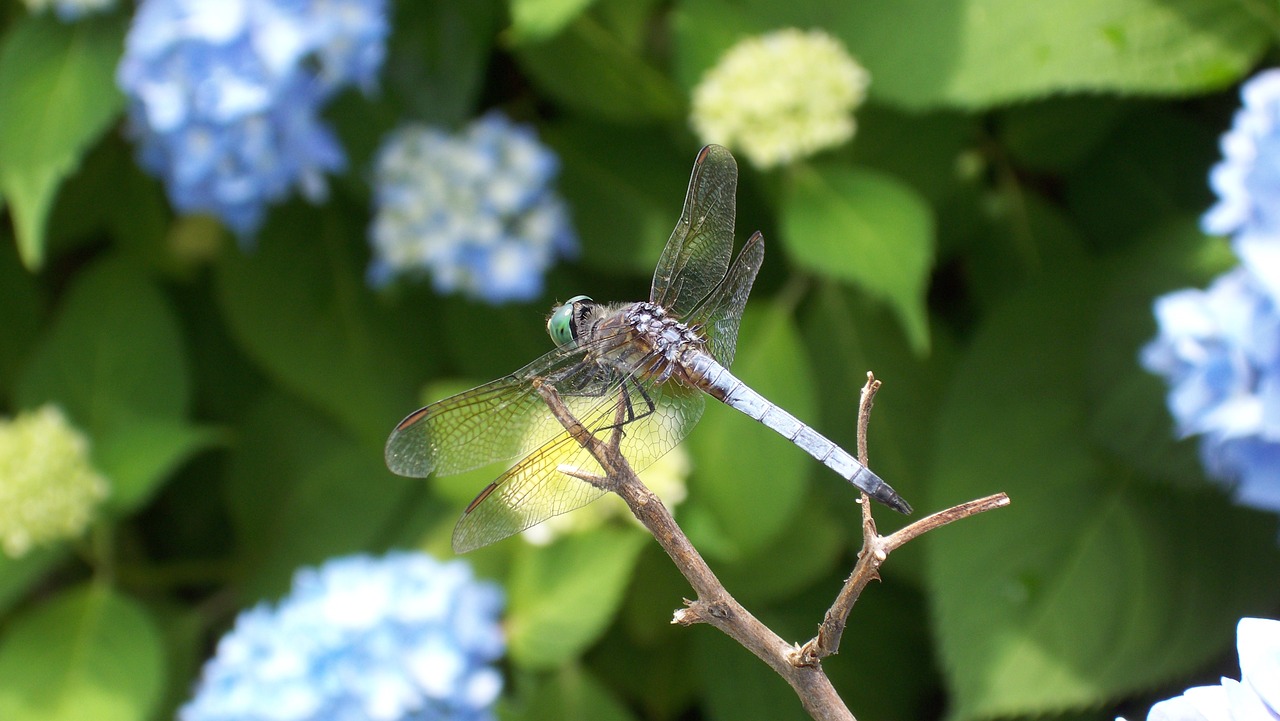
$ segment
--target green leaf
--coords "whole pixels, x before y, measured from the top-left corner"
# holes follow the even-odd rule
[[[62,302],[61,311],[30,359],[18,389],[20,405],[30,408],[47,401],[57,401],[78,421],[96,432],[120,427],[139,417],[175,419],[185,416],[190,390],[179,325],[167,302],[139,267],[109,259],[80,274]]]
[[[475,113],[478,97],[484,88],[486,68],[491,60],[493,42],[503,13],[502,0],[476,0],[460,3],[443,0],[418,0],[395,6],[395,31],[389,39],[388,58],[383,71],[391,96],[407,106],[407,110],[397,114],[398,120],[408,116],[420,121],[453,126],[462,124]],[[367,116],[368,102],[363,100],[356,109]]]
[[[1216,656],[1230,640],[1238,617],[1273,607],[1280,595],[1272,585],[1256,582],[1280,574],[1272,517],[1230,507],[1220,493],[1175,490],[1134,477],[1133,470],[1113,467],[1081,431],[1095,401],[1086,390],[1086,369],[1093,361],[1091,337],[1099,308],[1098,283],[1087,273],[1057,275],[1009,299],[993,312],[960,367],[942,411],[931,506],[939,508],[1001,490],[1011,495],[1012,507],[951,525],[927,537],[929,588],[943,666],[951,688],[955,719],[1052,714],[1088,708],[1186,674]],[[1187,528],[1212,529],[1212,543]]]
[[[1059,172],[1074,167],[1096,150],[1124,117],[1125,112],[1133,108],[1133,104],[1114,97],[1089,95],[1050,97],[1038,102],[1017,104],[999,114],[1000,142],[1018,165],[1040,171]]]
[[[838,693],[857,717],[887,721],[912,721],[936,714],[935,704],[942,687],[929,632],[930,621],[922,594],[914,587],[892,582],[891,576],[899,567],[896,553],[886,568],[890,580],[869,585],[861,595],[848,620],[838,655],[825,660],[823,665]],[[818,616],[833,600],[843,575],[826,588],[816,588],[808,595],[818,601],[801,626],[809,634]],[[802,602],[793,601],[782,612],[791,612],[794,607],[807,608]]]
[[[629,721],[635,717],[593,676],[577,666],[567,666],[539,686],[521,706],[519,718],[525,721]]]
[[[166,668],[159,635],[148,615],[136,603],[104,586],[77,588],[14,620],[0,644],[0,718],[10,721],[148,721],[156,711],[165,682]]]
[[[783,601],[789,596],[808,586],[831,571],[843,552],[850,533],[856,535],[860,528],[860,512],[855,488],[846,495],[847,504],[841,510],[819,501],[817,494],[812,495],[790,525],[754,555],[717,566],[716,572],[724,586],[744,605],[753,606]]]
[[[1000,302],[1032,280],[1047,273],[1063,275],[1071,268],[1084,270],[1088,261],[1087,246],[1074,222],[1075,218],[1041,196],[1016,187],[1005,187],[987,197],[987,211],[976,232],[963,239],[964,245],[954,250],[965,253],[966,270],[974,303],[984,307]]]
[[[890,4],[852,3],[832,17],[832,28],[872,73],[872,97],[914,109],[951,106],[975,109],[1058,93],[1105,92],[1178,96],[1225,87],[1248,71],[1268,45],[1271,32],[1248,7],[1232,0],[1052,0],[1030,4],[1016,0],[905,0]]]
[[[248,415],[240,428],[240,438],[228,470],[228,503],[240,545],[246,554],[245,593],[248,598],[271,598],[285,592],[297,567],[321,562],[330,557],[380,547],[395,529],[395,523],[407,510],[408,492],[422,481],[394,476],[384,467],[381,454],[371,453],[347,432],[318,416],[314,410],[282,395],[268,394]]]
[[[96,466],[110,479],[111,493],[105,504],[117,514],[123,515],[145,504],[156,490],[158,482],[168,477],[188,458],[197,452],[223,439],[224,434],[211,428],[193,426],[183,421],[152,418],[139,418],[95,437],[93,458]]]
[[[762,661],[717,630],[708,627],[692,629],[698,636],[695,643],[696,664],[702,685],[701,693],[708,718],[712,721],[739,721],[743,719],[768,719],[772,721],[784,721],[809,719],[798,697],[788,684]]]
[[[1190,286],[1206,287],[1216,276],[1238,266],[1239,260],[1225,241],[1204,236],[1195,217],[1185,217],[1161,225],[1129,251],[1109,259],[1102,312],[1108,321],[1101,325],[1089,369],[1089,384],[1098,398],[1091,416],[1089,432],[1095,443],[1153,479],[1194,487],[1203,485],[1205,478],[1195,439],[1179,440],[1167,404],[1168,384],[1138,364],[1142,347],[1158,335],[1152,303],[1161,295]]]
[[[933,463],[931,444],[918,442],[922,435],[927,436],[936,421],[937,409],[956,351],[946,334],[937,334],[928,359],[916,356],[888,307],[831,280],[819,283],[801,321],[816,377],[821,379],[823,424],[834,432],[829,436],[850,450],[855,449],[859,397],[870,370],[882,384],[874,406],[868,430],[869,463],[873,469],[919,510],[924,478]],[[909,521],[897,514],[876,512],[882,532]],[[846,498],[846,488],[820,483],[820,493],[829,498]],[[893,569],[901,571],[903,566],[896,562]]]
[[[381,449],[393,425],[411,410],[418,386],[439,358],[438,346],[432,343],[431,309],[378,303],[366,289],[358,244],[349,241],[361,232],[345,226],[334,213],[318,214],[313,209],[290,206],[277,210],[259,238],[259,247],[247,253],[229,252],[218,267],[218,299],[232,334],[253,360],[287,390],[313,403],[355,432],[371,448]]]
[[[161,181],[146,174],[138,165],[133,148],[120,137],[111,134],[86,154],[79,169],[59,188],[47,229],[47,251],[52,254],[87,252],[106,235],[112,239],[113,250],[141,265],[163,271],[190,270],[195,262],[205,263],[226,231],[208,216],[185,216],[178,221],[179,226],[200,224],[209,229],[210,242],[199,245],[178,234],[170,235],[173,218]]]
[[[0,50],[0,125],[0,188],[10,204],[22,259],[29,268],[40,268],[44,258],[45,223],[59,183],[76,168],[87,147],[114,121],[124,104],[114,81],[114,70],[122,49],[123,26],[118,18],[89,19],[69,25],[47,16],[26,16],[12,27]]]
[[[515,561],[509,582],[510,604],[506,624],[511,658],[523,668],[550,668],[561,664],[579,655],[602,634],[617,613],[640,551],[649,540],[647,535],[630,528],[616,529],[605,528],[586,534],[569,535],[543,548],[525,547]]]
[[[596,1],[594,0],[511,0],[512,32],[517,42],[539,42],[552,37],[558,33],[570,22],[580,15]]]
[[[690,478],[690,502],[709,510],[729,547],[703,550],[712,555],[735,557],[751,556],[773,540],[786,529],[802,506],[812,473],[832,473],[780,436],[737,411],[710,399],[703,419],[688,440],[696,464]],[[777,305],[765,307],[748,305],[733,371],[738,378],[803,422],[816,422],[815,389],[804,349],[787,310]]]
[[[1147,103],[1127,116],[1085,162],[1066,175],[1065,198],[1074,223],[1101,245],[1112,246],[1136,241],[1168,221],[1172,215],[1198,216],[1214,202],[1214,196],[1207,183],[1207,169],[1220,159],[1219,136],[1225,128],[1226,119],[1219,125],[1197,121],[1171,107]]]
[[[686,92],[692,91],[702,77],[735,42],[749,35],[759,34],[772,29],[757,13],[747,11],[741,4],[722,0],[686,0],[677,5],[673,11],[672,25],[675,39],[674,56],[674,75]]]
[[[26,356],[30,352],[38,337],[41,324],[45,318],[43,293],[38,288],[34,277],[21,267],[16,252],[6,243],[0,242],[0,289],[0,328],[4,328],[4,340],[0,345],[0,404],[9,399],[15,379]]]
[[[516,55],[522,67],[547,94],[563,104],[584,114],[622,125],[634,125],[659,121],[668,122],[678,120],[684,111],[683,96],[653,61],[643,55],[640,47],[624,42],[628,29],[610,27],[590,14],[580,16],[552,41],[516,47]]]
[[[20,558],[14,560],[6,555],[0,555],[0,613],[3,613],[44,577],[47,572],[66,558],[68,552],[61,546],[36,547]]]
[[[898,315],[915,350],[923,354],[929,344],[925,300],[926,287],[932,262],[934,226],[930,208],[914,191],[892,177],[874,171],[836,167],[797,168],[782,207],[782,233],[787,252],[799,264],[820,275],[849,282],[888,302]]]
[[[582,264],[610,272],[650,277],[659,256],[677,222],[695,151],[686,153],[674,151],[664,133],[577,121],[548,126],[544,137],[560,154],[563,168],[559,186],[573,210],[573,223],[582,241]]]
[[[17,387],[17,405],[30,409],[51,401],[62,407],[93,442],[93,461],[112,483],[111,508],[123,512],[142,504],[184,459],[215,440],[212,431],[192,426],[185,419],[191,391],[181,333],[167,299],[152,286],[141,268],[126,262],[107,260],[82,273],[63,300],[61,311],[30,357]]]

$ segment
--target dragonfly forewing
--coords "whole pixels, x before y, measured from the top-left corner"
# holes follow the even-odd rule
[[[576,475],[604,475],[599,462],[562,428],[560,433],[530,453],[481,492],[464,513],[453,533],[453,548],[458,554],[493,543],[555,516],[578,508],[599,498],[604,492]],[[585,397],[563,398],[576,420],[603,441],[611,440],[622,418],[619,449],[635,471],[640,472],[674,447],[698,421],[706,402],[698,390],[674,386],[650,386],[637,379],[617,384],[606,397],[589,404]]]
[[[600,367],[582,362],[589,348],[568,349],[556,349],[515,373],[421,408],[400,422],[389,437],[385,451],[387,465],[394,473],[414,477],[462,473],[494,462],[514,459],[539,447],[558,432],[560,427],[548,415],[547,407],[531,381],[537,378],[554,380],[562,395],[567,398],[585,397],[593,405],[604,397],[610,384],[618,380],[602,376]]]
[[[721,283],[731,259],[736,208],[737,164],[727,148],[709,144],[700,152],[692,172],[681,216],[660,257],[652,280],[650,300],[677,317],[683,318]]]

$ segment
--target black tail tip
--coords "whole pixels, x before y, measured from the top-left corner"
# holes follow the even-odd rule
[[[872,497],[883,504],[900,513],[906,515],[913,513],[913,507],[908,503],[890,487],[885,483]]]
[[[912,506],[900,497],[895,494],[891,500],[886,502],[889,507],[898,512],[905,515],[909,515],[913,513],[913,509]]]

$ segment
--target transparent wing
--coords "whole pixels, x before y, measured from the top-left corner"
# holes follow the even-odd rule
[[[703,304],[692,312],[688,322],[702,326],[708,338],[711,355],[725,367],[731,366],[735,353],[737,336],[742,315],[755,278],[763,262],[764,246],[762,234],[758,230],[749,238],[722,282]]]
[[[452,545],[456,552],[463,553],[499,541],[556,515],[574,510],[602,496],[603,490],[561,471],[571,469],[589,474],[602,475],[601,465],[562,428],[560,433],[536,449],[482,491],[464,513],[454,529]],[[607,441],[620,417],[635,416],[630,422],[624,422],[620,449],[636,472],[644,469],[675,446],[697,422],[705,405],[701,392],[672,383],[650,387],[629,379],[616,384],[604,399],[591,403],[583,396],[565,400],[574,416],[596,436]],[[619,404],[627,406],[619,413]]]
[[[695,162],[681,216],[660,257],[652,282],[650,300],[682,319],[720,283],[729,265],[733,244],[737,175],[736,161],[726,148],[716,145],[708,145],[701,150]]]
[[[421,408],[408,416],[395,427],[386,444],[385,455],[387,466],[397,474],[414,477],[460,473],[497,461],[516,458],[540,446],[563,429],[554,420],[532,384],[533,378],[541,378],[553,384],[564,398],[584,397],[595,404],[606,397],[609,387],[621,381],[621,375],[597,364],[583,362],[584,357],[597,346],[593,344],[553,350],[512,374]],[[601,338],[598,343],[611,343],[611,338]]]

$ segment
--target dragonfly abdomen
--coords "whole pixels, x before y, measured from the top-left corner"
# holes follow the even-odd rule
[[[731,407],[758,421],[783,436],[842,477],[877,500],[902,513],[911,513],[911,507],[881,478],[857,461],[855,457],[797,418],[768,400],[736,377],[707,353],[700,351],[686,354],[684,358],[686,380]]]

